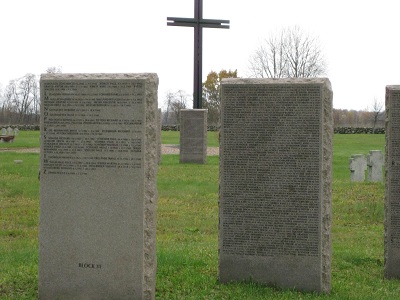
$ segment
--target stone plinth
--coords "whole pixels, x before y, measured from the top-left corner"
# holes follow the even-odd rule
[[[39,299],[155,299],[155,283],[156,261],[155,247],[157,190],[156,185],[157,161],[157,96],[158,78],[156,74],[44,74],[41,78],[41,153],[39,251]]]
[[[282,288],[293,288],[304,291],[329,292],[331,287],[331,246],[332,148],[333,127],[332,114],[332,91],[329,79],[288,79],[282,80],[260,79],[227,79],[222,81],[221,94],[220,169],[220,195],[219,280],[223,283],[234,281],[252,281]]]
[[[180,129],[180,163],[197,163],[202,164],[206,163],[207,159],[207,109],[182,109],[180,112],[180,118],[181,122]]]

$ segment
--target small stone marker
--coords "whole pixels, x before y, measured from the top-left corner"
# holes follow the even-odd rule
[[[180,136],[180,163],[192,163],[205,164],[207,160],[207,109],[182,109],[180,112],[181,117]]]
[[[329,292],[331,287],[331,246],[332,146],[333,129],[332,112],[332,92],[329,79],[223,79],[221,86],[220,176],[219,279],[222,283],[233,281],[252,281],[282,288],[293,288],[304,291]]]
[[[385,137],[386,141],[385,166],[385,176],[386,180],[385,185],[385,219],[384,223],[385,227],[384,243],[385,247],[384,256],[384,274],[386,278],[400,278],[400,188],[400,146],[399,142],[400,138],[400,85],[386,86],[386,120]]]
[[[155,247],[157,190],[156,185],[157,163],[157,93],[158,79],[156,74],[43,74],[41,78],[41,149],[39,253],[39,298],[43,300],[52,299],[154,299],[156,263]]]
[[[1,131],[1,135],[7,135],[7,129],[6,128],[2,128]]]
[[[14,134],[15,136],[19,135],[19,129],[16,127],[14,130]]]
[[[384,164],[383,153],[379,150],[371,150],[368,156],[367,155],[368,175],[368,181],[373,182],[377,182],[382,181],[383,178],[382,173],[382,168]]]
[[[10,127],[8,127],[7,130],[7,135],[12,136],[14,132],[12,128]]]
[[[352,182],[363,182],[365,179],[365,172],[367,168],[367,161],[364,155],[362,154],[355,154],[354,156],[353,154],[349,160],[350,178]]]

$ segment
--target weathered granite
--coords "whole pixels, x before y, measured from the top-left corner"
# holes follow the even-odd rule
[[[43,74],[41,78],[41,153],[39,251],[39,299],[155,299],[156,247],[156,214],[157,192],[156,185],[157,163],[157,96],[158,78],[156,74]]]
[[[181,109],[180,112],[180,118],[181,122],[180,129],[180,163],[194,163],[205,164],[207,160],[207,109]]]
[[[282,288],[293,288],[304,291],[329,292],[331,288],[331,212],[332,190],[332,145],[333,131],[332,108],[332,91],[329,79],[223,79],[221,86],[220,177],[219,224],[220,231],[219,242],[219,280],[223,283],[234,281],[252,281]]]
[[[352,182],[363,182],[365,179],[365,172],[367,168],[367,160],[364,154],[353,154],[349,160],[350,178]]]
[[[382,174],[382,170],[384,163],[384,161],[382,151],[378,150],[371,150],[369,154],[367,155],[368,175],[368,181],[373,182],[378,182],[382,181],[383,177]]]
[[[386,109],[386,118],[385,137],[386,141],[385,154],[385,213],[384,226],[385,230],[384,241],[384,276],[387,278],[400,278],[400,188],[400,146],[399,142],[400,138],[400,85],[386,86],[386,99],[385,103]]]

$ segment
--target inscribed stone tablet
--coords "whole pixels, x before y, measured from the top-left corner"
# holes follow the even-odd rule
[[[206,163],[207,155],[207,109],[183,109],[180,111],[181,117],[180,140],[180,162],[183,163],[189,162],[194,163],[198,163],[202,164]]]
[[[396,86],[386,86],[386,117],[387,119],[385,132],[386,138],[385,173],[386,177],[385,192],[385,261],[384,273],[386,278],[400,278],[400,188],[400,135],[400,85]]]
[[[41,124],[41,179],[39,273],[39,299],[154,299],[156,262],[155,251],[155,207],[157,198],[156,183],[157,161],[156,136],[157,126],[157,93],[158,79],[156,74],[46,74],[41,76],[41,97],[42,101]]]
[[[220,228],[219,251],[219,277],[221,282],[252,280],[259,283],[308,291],[329,292],[330,286],[331,243],[330,237],[331,215],[332,114],[332,94],[329,79],[293,79],[289,80],[229,79],[222,82],[221,97],[222,120],[220,136]]]

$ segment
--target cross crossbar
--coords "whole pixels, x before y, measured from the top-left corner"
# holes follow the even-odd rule
[[[202,19],[198,20],[193,18],[185,18],[171,17],[167,17],[167,25],[170,26],[179,26],[192,27],[200,25],[200,26],[210,28],[220,28],[229,29],[229,25],[230,21],[228,20],[206,19]]]
[[[195,7],[194,8],[194,18],[189,18],[167,17],[167,26],[173,26],[194,27],[194,77],[193,100],[193,109],[202,109],[202,28],[216,28],[229,29],[230,20],[207,19],[203,19],[203,4],[202,0],[194,0]]]

